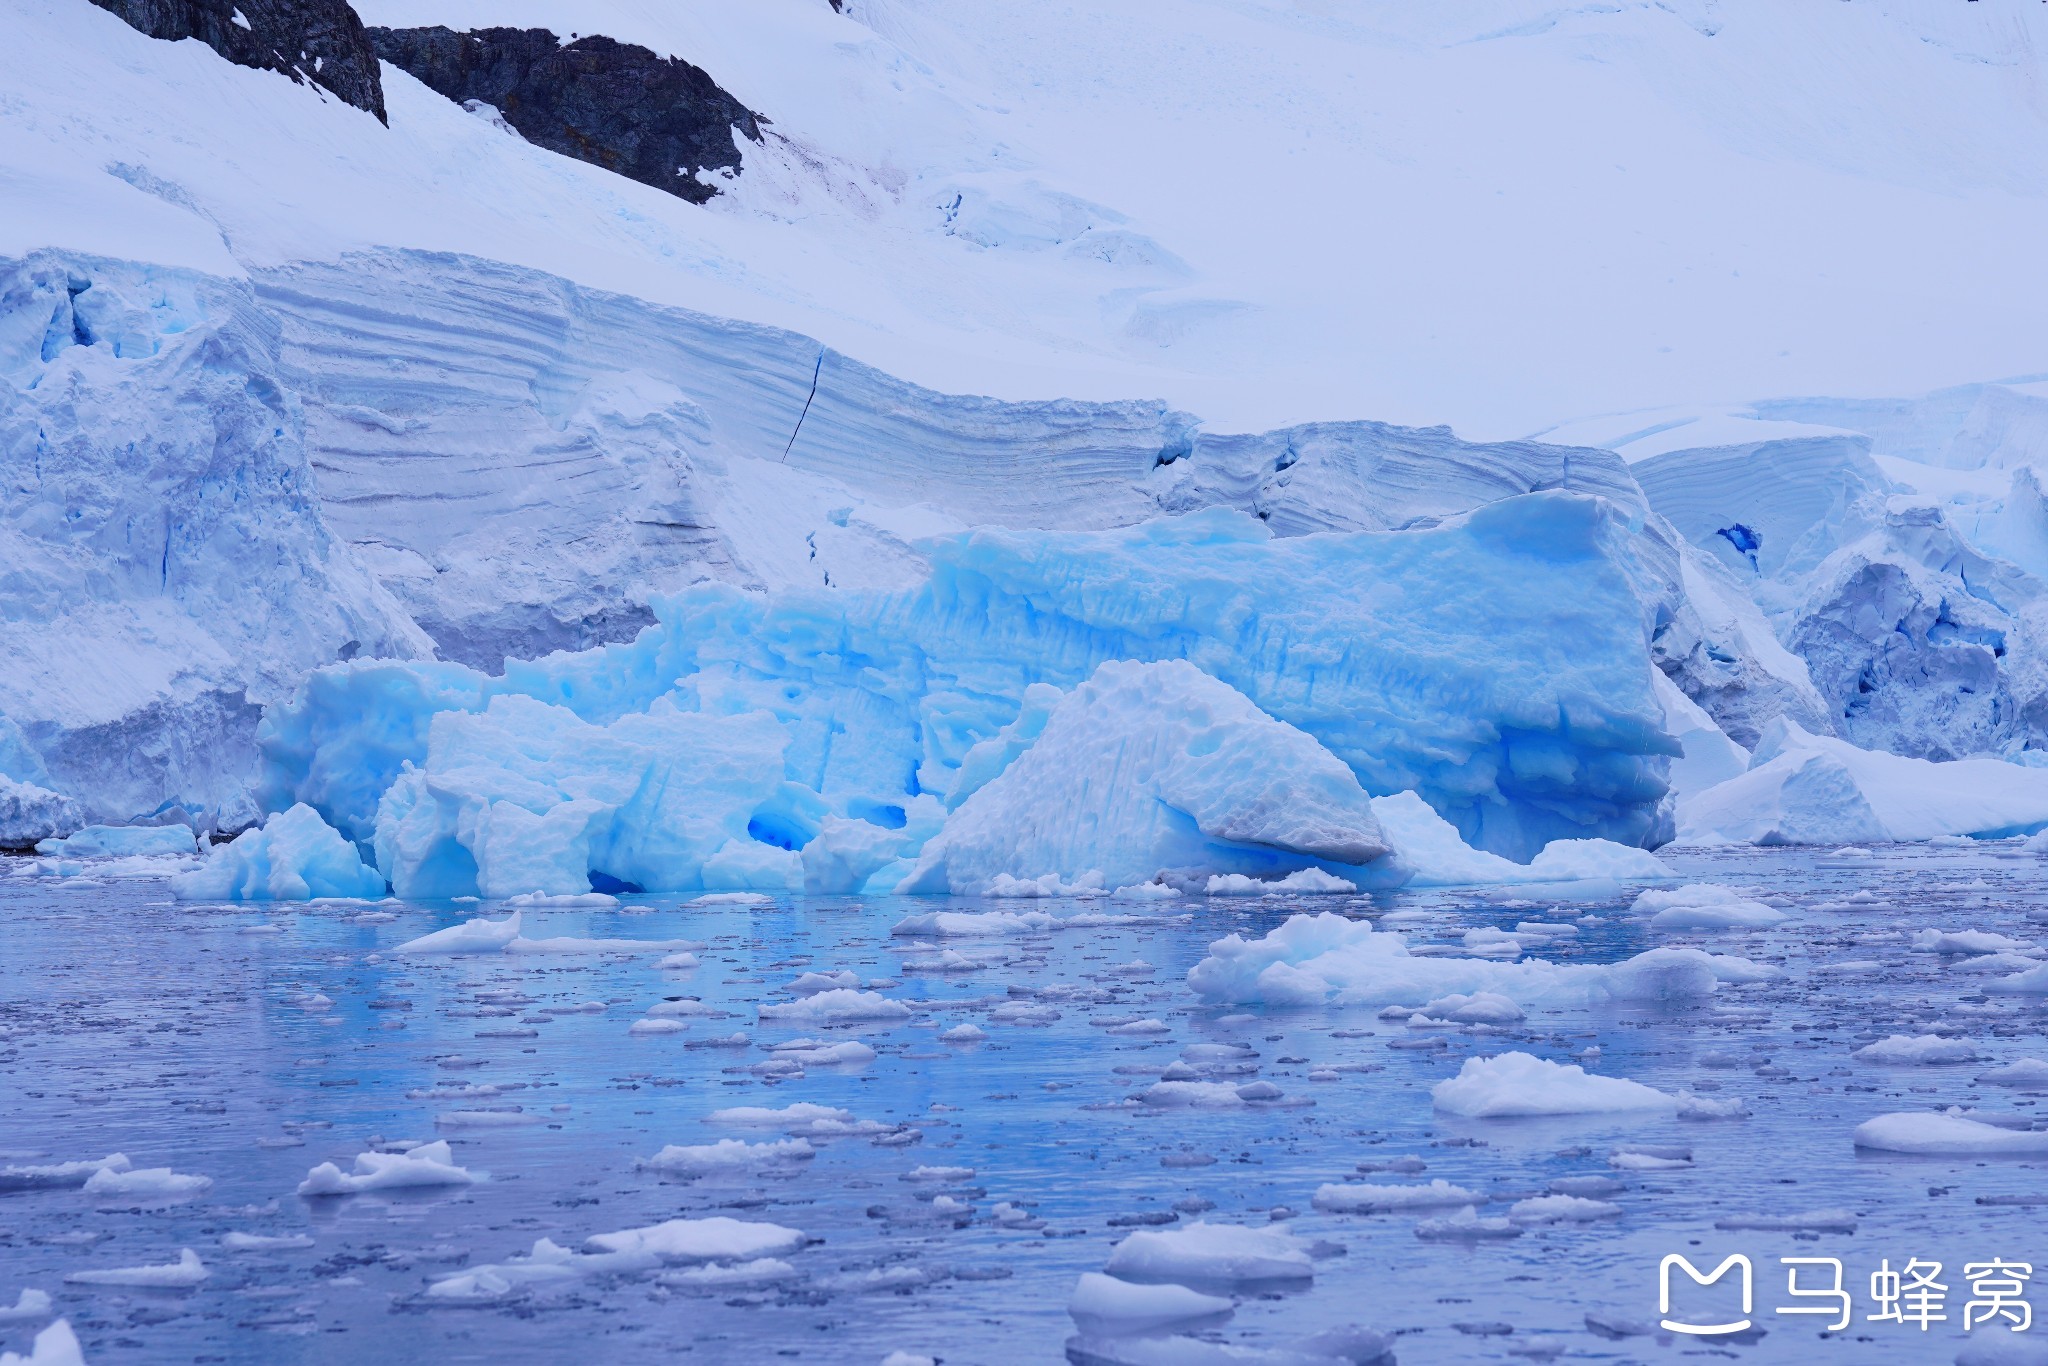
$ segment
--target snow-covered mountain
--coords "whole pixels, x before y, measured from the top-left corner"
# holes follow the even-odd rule
[[[22,0],[0,18],[0,549],[0,773],[71,797],[95,820],[184,817],[229,830],[302,798],[369,850],[401,761],[433,770],[432,715],[536,697],[597,726],[708,694],[711,584],[745,592],[785,680],[839,700],[792,702],[792,736],[901,724],[904,762],[774,795],[779,850],[843,820],[915,830],[905,801],[947,792],[967,754],[1030,712],[1029,686],[1076,689],[1106,660],[1189,658],[1340,756],[1375,796],[1414,787],[1470,841],[1525,858],[1556,837],[1665,838],[1673,734],[1737,763],[1777,725],[1928,759],[2048,751],[2046,399],[2035,313],[2044,292],[2043,16],[2026,7],[1711,0],[1575,5],[1508,0],[1439,8],[1377,3],[952,7],[915,0],[765,0],[752,4],[281,0],[165,42],[86,0]],[[1199,618],[1225,600],[1133,573],[1131,527],[1208,508],[1246,514],[1275,550],[1228,552],[1372,599],[1311,657],[1161,614],[1161,591]],[[377,675],[455,702],[402,709],[375,788],[334,796],[339,720],[299,687],[322,664],[437,658],[466,669]],[[1527,621],[1457,616],[1459,569],[1499,568],[1497,536],[1579,567],[1499,592]],[[1424,573],[1389,549],[1348,579],[1286,541],[1323,532],[1436,534],[1453,559]],[[385,61],[373,99],[277,32],[348,30],[336,6],[375,44],[466,103]],[[882,687],[802,659],[814,630],[915,656],[917,672]],[[620,49],[731,126],[731,154],[618,78]],[[1581,678],[1537,644],[1588,602],[1605,604]],[[1339,723],[1311,697],[1320,670],[1386,714]],[[434,29],[550,31],[548,45],[391,38]],[[1486,641],[1523,653],[1495,671],[1535,690],[1513,701],[1472,671]],[[994,581],[977,527],[1037,534]],[[591,678],[639,661],[667,669],[590,702]],[[1019,628],[982,596],[992,580],[1037,614]],[[598,650],[523,676],[505,661]],[[900,839],[869,872],[916,858]]]

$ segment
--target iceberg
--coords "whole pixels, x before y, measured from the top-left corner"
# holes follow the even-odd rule
[[[1390,851],[1354,772],[1309,735],[1260,711],[1247,697],[1184,660],[1104,663],[1043,720],[1039,737],[998,773],[977,778],[971,795],[951,813],[900,891],[984,894],[997,876],[1081,878],[1086,873],[1112,889],[1146,883],[1166,869],[1285,875],[1320,862],[1356,866],[1374,863]]]
[[[890,850],[870,832],[825,831],[830,817],[902,833],[899,859],[918,859],[934,833],[925,796],[949,803],[945,883],[1040,878],[1031,856],[1073,858],[1074,835],[1047,830],[1012,851],[990,845],[993,812],[1020,799],[1003,779],[1049,743],[1102,760],[1113,721],[1146,696],[1178,699],[1147,740],[1155,785],[1172,735],[1188,746],[1208,715],[1232,753],[1314,756],[1311,806],[1267,811],[1252,774],[1221,787],[1223,763],[1184,750],[1169,779],[1200,815],[1173,841],[1165,817],[1146,815],[1144,828],[1089,831],[1143,882],[1156,870],[1139,850],[1280,840],[1359,859],[1381,843],[1355,793],[1414,791],[1476,847],[1526,859],[1559,838],[1652,844],[1669,835],[1666,772],[1677,747],[1664,731],[1622,510],[1601,497],[1550,491],[1510,497],[1427,529],[1276,536],[1254,518],[1217,508],[1100,533],[980,529],[922,541],[929,572],[913,588],[755,592],[709,583],[657,602],[657,623],[629,642],[508,665],[500,678],[448,663],[360,662],[320,668],[262,726],[265,804],[308,803],[364,846],[403,895],[585,890],[589,873],[643,888],[787,889],[846,885]],[[1172,668],[1113,672],[1079,693],[1109,663]],[[1115,810],[1136,820],[1135,786]],[[807,869],[802,850],[826,837]],[[1340,764],[1357,787],[1336,787]]]
[[[307,805],[298,804],[271,817],[259,828],[246,831],[228,844],[215,847],[204,865],[171,878],[172,894],[185,900],[308,900],[316,898],[378,898],[387,892],[384,878],[363,864],[356,850]]]
[[[2048,770],[1992,759],[1964,759],[1939,762],[1862,749],[1843,740],[1813,735],[1782,717],[1766,727],[1747,772],[1700,792],[1680,805],[1678,840],[1687,844],[1834,845],[1926,840],[1946,836],[1993,838],[2039,831],[2048,825]]]
[[[48,856],[79,858],[186,855],[198,852],[192,831],[184,825],[152,826],[113,826],[95,825],[83,828],[65,837],[45,839],[37,844],[36,852]]]
[[[80,806],[70,798],[32,782],[18,780],[0,770],[0,849],[21,850],[55,838],[61,838],[79,829],[84,823]]]

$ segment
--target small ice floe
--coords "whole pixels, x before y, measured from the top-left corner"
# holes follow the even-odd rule
[[[784,990],[797,995],[811,995],[837,988],[858,988],[862,981],[855,973],[845,970],[823,972],[815,971],[805,972],[785,986]]]
[[[1889,1065],[1948,1065],[1978,1061],[1979,1055],[1969,1041],[1933,1035],[1910,1036],[1893,1035],[1855,1050],[1853,1056],[1859,1061]]]
[[[1315,867],[1306,867],[1274,880],[1263,880],[1236,873],[1210,876],[1204,888],[1206,895],[1214,896],[1315,895],[1349,894],[1357,892],[1356,884]]]
[[[1425,1241],[1458,1242],[1472,1242],[1511,1239],[1522,1235],[1523,1226],[1505,1217],[1482,1218],[1469,1207],[1447,1218],[1421,1221],[1414,1227],[1416,1237]]]
[[[1177,889],[1170,885],[1156,881],[1151,881],[1118,888],[1112,894],[1113,900],[1148,901],[1160,901],[1172,899],[1180,895]]]
[[[1621,1206],[1607,1201],[1562,1194],[1550,1194],[1521,1200],[1511,1206],[1506,1217],[1513,1222],[1522,1225],[1544,1225],[1562,1223],[1585,1223],[1620,1217],[1625,1212]]]
[[[2009,1129],[1952,1112],[1897,1112],[1880,1115],[1858,1125],[1853,1134],[1853,1142],[1858,1149],[1906,1154],[1969,1156],[2048,1156],[2048,1132]]]
[[[737,1262],[716,1262],[662,1273],[655,1278],[659,1284],[677,1288],[722,1292],[764,1288],[797,1279],[800,1274],[790,1263],[779,1258],[764,1257]]]
[[[1155,1018],[1146,1018],[1126,1022],[1108,1027],[1105,1032],[1110,1035],[1125,1036],[1157,1036],[1171,1034],[1172,1027]]]
[[[232,1231],[220,1237],[220,1247],[230,1251],[248,1251],[271,1252],[309,1249],[315,1245],[314,1238],[304,1234],[284,1235],[261,1235],[238,1231]]]
[[[15,1323],[35,1321],[49,1317],[52,1311],[52,1299],[46,1291],[33,1288],[25,1288],[19,1292],[15,1304],[11,1307],[0,1307],[0,1323]]]
[[[931,1356],[899,1349],[889,1352],[881,1361],[880,1366],[939,1366],[939,1359]]]
[[[1602,1175],[1580,1175],[1553,1179],[1548,1186],[1550,1193],[1571,1195],[1597,1199],[1620,1193],[1626,1189],[1626,1184],[1618,1179]]]
[[[1135,1099],[1146,1105],[1162,1108],[1233,1109],[1249,1107],[1282,1108],[1311,1105],[1313,1101],[1289,1097],[1271,1082],[1257,1081],[1243,1084],[1181,1080],[1163,1080],[1135,1093]]]
[[[2040,947],[2036,942],[2019,940],[1987,931],[1943,931],[1927,928],[1915,935],[1910,946],[1916,951],[1944,954],[1980,955],[2004,953],[2026,953],[2038,951]]]
[[[82,1186],[83,1193],[99,1197],[156,1200],[182,1200],[191,1198],[211,1188],[213,1180],[208,1176],[178,1173],[169,1168],[119,1169],[102,1168],[91,1175]]]
[[[498,1108],[448,1111],[435,1116],[436,1127],[468,1130],[518,1128],[545,1122],[546,1116],[526,1111],[521,1106],[511,1105]]]
[[[952,949],[945,949],[936,954],[916,956],[902,961],[902,971],[941,974],[975,972],[1006,961],[1003,956],[971,956]]]
[[[1988,993],[2031,995],[2048,995],[2048,963],[2037,967],[2005,976],[1983,984],[1981,989]]]
[[[1975,1079],[1978,1083],[2025,1090],[2048,1089],[2048,1061],[2029,1058],[2021,1059],[1978,1075]]]
[[[765,1168],[786,1167],[808,1161],[815,1157],[817,1150],[803,1138],[752,1143],[734,1139],[724,1139],[705,1145],[667,1145],[654,1156],[638,1163],[643,1168],[679,1175],[696,1176],[756,1171]]]
[[[907,1021],[913,1013],[907,1005],[874,992],[840,987],[821,991],[793,1002],[778,1004],[762,1004],[756,1009],[763,1020],[784,1020],[818,1024],[834,1024],[858,1021]]]
[[[666,955],[655,964],[656,970],[673,971],[682,971],[694,969],[700,966],[700,961],[694,952],[684,951]]]
[[[1103,1335],[1075,1335],[1065,1343],[1066,1359],[1072,1366],[1394,1366],[1394,1343],[1385,1335],[1348,1325],[1272,1346],[1219,1343],[1188,1335],[1114,1337]]]
[[[101,1159],[72,1161],[57,1164],[0,1166],[0,1192],[81,1187],[101,1171],[126,1172],[133,1166],[126,1154],[115,1153]]]
[[[30,1353],[27,1358],[11,1352],[0,1352],[0,1366],[84,1366],[82,1347],[66,1319],[57,1319],[37,1334],[32,1343]]]
[[[1702,1121],[1736,1120],[1749,1118],[1751,1113],[1744,1102],[1737,1098],[1720,1098],[1702,1097],[1690,1091],[1681,1091],[1678,1097],[1678,1117],[1685,1120]]]
[[[705,1117],[706,1123],[740,1127],[779,1129],[786,1133],[811,1137],[878,1134],[890,1131],[896,1127],[873,1121],[858,1121],[850,1111],[808,1102],[798,1102],[779,1108],[745,1106],[720,1109]]]
[[[615,908],[620,904],[617,897],[606,893],[596,892],[558,894],[552,895],[535,891],[506,898],[502,904],[508,908],[545,910],[564,909],[598,909]]]
[[[689,1027],[685,1020],[666,1016],[650,1016],[633,1022],[629,1027],[627,1032],[632,1035],[665,1035],[685,1032]]]
[[[1172,1282],[1193,1286],[1257,1285],[1312,1280],[1314,1269],[1310,1244],[1274,1227],[1250,1227],[1197,1221],[1176,1229],[1132,1232],[1115,1246],[1104,1268],[1109,1274],[1129,1281]]]
[[[971,1167],[922,1164],[901,1177],[903,1181],[917,1182],[960,1183],[973,1180],[977,1170]]]
[[[1324,1184],[1317,1189],[1311,1202],[1315,1209],[1330,1213],[1384,1213],[1465,1207],[1485,1203],[1487,1196],[1437,1178],[1423,1185]]]
[[[1659,1111],[1674,1112],[1678,1102],[1671,1096],[1635,1081],[1589,1074],[1577,1065],[1561,1065],[1518,1051],[1492,1057],[1467,1059],[1456,1077],[1437,1084],[1431,1091],[1437,1111],[1474,1118],[1497,1118]]]
[[[698,896],[686,904],[693,906],[735,905],[742,906],[756,906],[772,904],[774,898],[767,894],[751,891],[729,891],[710,893]]]
[[[1694,1165],[1692,1148],[1679,1145],[1657,1145],[1638,1144],[1621,1146],[1611,1151],[1607,1159],[1608,1165],[1618,1170],[1642,1172],[1678,1171],[1690,1168]]]
[[[67,1283],[93,1285],[144,1288],[177,1289],[195,1287],[212,1274],[192,1249],[184,1248],[174,1263],[74,1272],[64,1277]]]
[[[1747,898],[1729,888],[1714,884],[1694,884],[1672,889],[1651,889],[1638,895],[1630,908],[1636,914],[1650,916],[1650,928],[1665,931],[1766,929],[1782,924],[1787,916],[1763,902]]]
[[[691,940],[663,940],[594,939],[561,937],[528,940],[521,933],[523,911],[517,910],[503,920],[478,918],[407,941],[393,949],[393,953],[411,955],[502,953],[518,955],[594,955],[695,949],[702,946]]]
[[[877,1055],[873,1047],[857,1040],[850,1040],[834,1043],[816,1039],[801,1038],[774,1045],[772,1051],[778,1058],[805,1066],[818,1066],[838,1064],[859,1064],[873,1061]]]
[[[1138,1284],[1095,1271],[1081,1274],[1067,1305],[1069,1314],[1083,1331],[1113,1335],[1153,1333],[1163,1329],[1203,1323],[1221,1323],[1235,1311],[1234,1301],[1171,1283]]]
[[[297,1189],[299,1195],[309,1197],[350,1195],[371,1191],[407,1188],[470,1185],[480,1178],[454,1163],[446,1140],[422,1144],[403,1152],[364,1152],[354,1159],[355,1172],[345,1173],[334,1163],[323,1163],[313,1168]]]
[[[716,1013],[712,1007],[706,1005],[699,999],[686,997],[661,1001],[650,1007],[645,1013],[649,1017],[690,1017],[707,1016]]]
[[[940,1032],[936,1037],[943,1042],[957,1044],[977,1043],[986,1039],[988,1034],[978,1026],[970,1022],[958,1025]]]
[[[1802,1232],[1854,1234],[1858,1225],[1858,1217],[1847,1210],[1829,1209],[1789,1215],[1745,1215],[1727,1216],[1717,1219],[1714,1226],[1718,1231]]]
[[[1527,1018],[1524,1010],[1510,998],[1495,992],[1483,991],[1469,994],[1454,994],[1432,999],[1418,1009],[1415,1016],[1457,1024],[1505,1025],[1519,1022]],[[1415,1017],[1410,1016],[1411,1026]]]
[[[457,1305],[496,1302],[524,1290],[573,1282],[589,1275],[641,1272],[677,1264],[740,1264],[780,1256],[801,1248],[808,1239],[801,1232],[774,1224],[750,1222],[718,1216],[698,1220],[675,1219],[656,1225],[591,1236],[580,1254],[544,1238],[537,1240],[527,1256],[471,1269],[436,1281],[424,1292],[427,1302]]]

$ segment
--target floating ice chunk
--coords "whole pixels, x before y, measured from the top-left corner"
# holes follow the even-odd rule
[[[1219,1321],[1233,1312],[1235,1303],[1227,1298],[1209,1295],[1172,1283],[1138,1284],[1100,1273],[1082,1273],[1069,1300],[1068,1312],[1083,1330],[1112,1334],[1145,1333],[1205,1320]]]
[[[1944,931],[1928,928],[1920,931],[1912,940],[1911,947],[1917,951],[1947,954],[1986,955],[2035,951],[2040,947],[2036,942],[2017,940],[1987,931]]]
[[[1220,1343],[1186,1335],[1154,1336],[1077,1335],[1067,1341],[1066,1357],[1071,1366],[1394,1366],[1393,1344],[1387,1336],[1347,1326],[1272,1347]]]
[[[1980,1083],[2027,1090],[2048,1089],[2048,1061],[2029,1058],[2019,1060],[1979,1075],[1974,1079]]]
[[[48,1318],[52,1310],[52,1300],[47,1292],[36,1288],[24,1288],[19,1293],[14,1305],[10,1307],[0,1307],[0,1323],[16,1323]]]
[[[1302,868],[1277,878],[1265,880],[1236,873],[1209,876],[1204,888],[1206,894],[1213,896],[1253,896],[1278,894],[1305,895],[1350,894],[1358,890],[1357,885],[1320,868]]]
[[[1092,869],[1079,874],[1072,882],[1064,881],[1058,873],[1050,872],[1031,878],[1016,877],[1006,872],[998,873],[982,887],[983,894],[994,899],[1054,899],[1093,898],[1105,895],[1101,874]]]
[[[1687,1169],[1693,1166],[1693,1152],[1692,1148],[1676,1145],[1631,1145],[1614,1149],[1608,1156],[1608,1164],[1618,1170],[1652,1172],[1673,1171]]]
[[[74,1272],[65,1277],[66,1283],[129,1287],[174,1289],[194,1287],[207,1279],[211,1273],[192,1249],[184,1248],[174,1263]]]
[[[796,994],[812,994],[836,988],[853,988],[859,985],[859,977],[851,971],[840,970],[828,972],[805,972],[788,984],[784,989]]]
[[[1218,1224],[1197,1221],[1176,1229],[1133,1232],[1116,1245],[1104,1268],[1110,1275],[1141,1282],[1173,1282],[1190,1285],[1247,1285],[1312,1279],[1314,1271],[1309,1244],[1277,1228]]]
[[[634,954],[666,951],[694,941],[683,940],[648,940],[564,937],[533,939],[518,936],[503,946],[503,952],[513,955],[568,955]]]
[[[483,1110],[461,1110],[445,1112],[435,1116],[434,1122],[437,1127],[456,1129],[499,1129],[525,1127],[546,1122],[546,1116],[525,1111],[521,1107],[514,1106],[503,1109]]]
[[[1916,1036],[1893,1035],[1857,1049],[1853,1056],[1861,1061],[1889,1065],[1942,1065],[1975,1062],[1980,1055],[1968,1041],[1932,1035]]]
[[[1503,1025],[1518,1022],[1526,1018],[1525,1012],[1513,1001],[1499,993],[1481,991],[1473,994],[1456,994],[1432,999],[1419,1008],[1418,1014],[1426,1018],[1460,1024],[1480,1024]]]
[[[91,1175],[82,1188],[85,1194],[115,1198],[170,1199],[187,1199],[211,1189],[213,1179],[203,1175],[181,1174],[167,1168],[113,1170],[104,1168]]]
[[[1172,1027],[1155,1018],[1146,1018],[1111,1026],[1104,1031],[1108,1034],[1122,1036],[1157,1036],[1171,1034]]]
[[[306,900],[317,897],[376,898],[386,893],[385,878],[363,864],[354,846],[324,822],[313,808],[302,803],[269,817],[260,828],[248,830],[227,844],[214,847],[205,865],[172,878],[172,894],[185,900]]]
[[[797,1039],[775,1045],[772,1051],[778,1059],[787,1059],[806,1066],[821,1066],[839,1064],[859,1064],[873,1061],[878,1055],[873,1047],[857,1040],[848,1040],[835,1043],[813,1039]]]
[[[77,801],[32,781],[24,781],[0,771],[0,844],[13,848],[34,845],[47,840],[62,838],[83,826],[83,812]]]
[[[1589,1222],[1619,1217],[1624,1213],[1622,1206],[1610,1202],[1562,1194],[1552,1194],[1520,1200],[1510,1207],[1506,1217],[1517,1224],[1530,1225]]]
[[[902,1002],[889,999],[875,992],[835,987],[789,1003],[760,1005],[757,1010],[762,1019],[831,1024],[858,1021],[898,1021],[910,1019],[912,1011]]]
[[[905,917],[892,927],[891,935],[902,936],[971,938],[1046,932],[1060,927],[1062,922],[1055,917],[1042,912],[1015,913],[998,911],[984,912],[949,912],[922,913]]]
[[[798,1102],[779,1108],[746,1106],[722,1108],[705,1117],[706,1123],[763,1128],[796,1129],[820,1124],[849,1125],[855,1123],[852,1111],[806,1102]]]
[[[1414,1230],[1416,1237],[1425,1241],[1472,1242],[1511,1239],[1522,1235],[1522,1225],[1504,1217],[1480,1218],[1474,1209],[1467,1208],[1446,1219],[1419,1221]]]
[[[663,1262],[734,1262],[785,1255],[804,1247],[807,1235],[797,1230],[772,1223],[743,1221],[721,1216],[698,1219],[676,1218],[653,1225],[594,1235],[585,1240],[585,1247],[597,1252],[653,1257]]]
[[[221,1236],[220,1245],[228,1251],[284,1251],[309,1249],[315,1245],[314,1239],[305,1234],[283,1235],[261,1235],[238,1231],[232,1231]]]
[[[1787,916],[1764,903],[1744,897],[1729,888],[1712,884],[1696,884],[1668,890],[1652,889],[1639,894],[1630,908],[1637,914],[1649,914],[1652,928],[1666,931],[1770,928],[1783,923]]]
[[[1716,1220],[1715,1229],[1725,1231],[1812,1232],[1854,1234],[1858,1225],[1858,1217],[1846,1210],[1828,1209],[1788,1215],[1745,1215],[1725,1216]]]
[[[29,1355],[25,1357],[12,1352],[0,1352],[0,1366],[85,1366],[81,1347],[67,1319],[58,1319],[39,1332],[33,1341]]]
[[[754,1143],[726,1138],[706,1145],[668,1145],[639,1165],[650,1169],[685,1175],[699,1175],[757,1170],[764,1167],[785,1166],[809,1160],[816,1156],[816,1149],[803,1138]]]
[[[116,1153],[98,1160],[82,1160],[53,1164],[0,1166],[0,1192],[39,1189],[81,1187],[101,1171],[124,1172],[131,1169],[132,1164],[126,1154]]]
[[[551,909],[604,909],[617,907],[620,903],[617,897],[606,893],[592,892],[549,894],[538,890],[504,898],[503,904],[506,908],[546,910]]]
[[[1248,1099],[1240,1086],[1224,1083],[1181,1080],[1164,1080],[1135,1093],[1135,1098],[1147,1105],[1163,1108],[1237,1109],[1245,1107]]]
[[[1678,1098],[1679,1104],[1678,1115],[1682,1120],[1709,1121],[1741,1119],[1750,1117],[1750,1112],[1740,1099],[1701,1097],[1689,1091],[1682,1091]]]
[[[1049,871],[1066,880],[1093,871],[1101,885],[1144,884],[1161,868],[1205,868],[1227,873],[1285,872],[1313,861],[1365,866],[1389,852],[1367,797],[1351,768],[1310,735],[1267,714],[1242,693],[1183,659],[1150,663],[1107,661],[1056,705],[1037,739],[955,808],[900,890],[973,894],[987,891],[998,876],[1035,877]]]
[[[1404,936],[1326,912],[1315,916],[1297,915],[1254,942],[1234,934],[1209,944],[1209,955],[1188,972],[1188,982],[1197,994],[1212,1000],[1277,1005],[1336,1005],[1377,1006],[1417,1003],[1449,994],[1497,993],[1523,1005],[1597,1003],[1618,1000],[1684,1000],[1711,995],[1720,981],[1760,981],[1780,976],[1776,969],[1695,949],[1659,948],[1613,965],[1558,965],[1539,959],[1511,963],[1469,958],[1411,956]]]
[[[347,1195],[379,1190],[474,1184],[479,1179],[464,1168],[454,1164],[449,1144],[444,1140],[419,1145],[401,1153],[364,1152],[355,1158],[353,1173],[343,1173],[335,1163],[323,1163],[311,1169],[296,1192],[307,1197]]]
[[[152,826],[118,826],[92,825],[63,838],[44,839],[36,844],[36,852],[43,855],[77,858],[99,858],[143,856],[191,855],[199,851],[192,830],[184,825]]]
[[[463,923],[410,940],[396,947],[392,952],[407,954],[453,954],[501,951],[520,935],[522,913],[516,911],[505,919],[472,918]]]
[[[937,1037],[943,1042],[961,1044],[979,1042],[987,1038],[986,1031],[970,1022],[955,1026],[941,1032]],[[2044,1064],[2044,1069],[2048,1069],[2048,1064]]]
[[[1975,1155],[2048,1155],[2048,1133],[2007,1129],[1951,1113],[1897,1112],[1877,1116],[1858,1125],[1852,1137],[1857,1148],[1897,1153],[1964,1156]]]
[[[1437,1111],[1477,1118],[1571,1115],[1677,1109],[1676,1099],[1664,1093],[1630,1080],[1586,1074],[1578,1065],[1562,1065],[1518,1051],[1492,1057],[1467,1059],[1456,1077],[1437,1084],[1431,1091]]]
[[[753,906],[773,904],[775,898],[765,893],[748,891],[708,893],[692,898],[687,904],[691,906],[705,906],[728,905]]]
[[[647,1016],[657,1018],[676,1017],[680,1018],[706,1016],[714,1014],[713,1008],[694,998],[659,1001],[645,1012]]]
[[[1311,1200],[1316,1209],[1333,1213],[1379,1213],[1463,1207],[1485,1203],[1489,1197],[1437,1178],[1423,1185],[1325,1184],[1319,1187]]]
[[[1112,894],[1112,899],[1139,901],[1173,899],[1180,895],[1178,888],[1155,880],[1117,888]]]
[[[2048,995],[2048,963],[2039,967],[2019,972],[1984,983],[1982,989],[1989,993],[2037,995]]]
[[[664,1273],[656,1278],[660,1284],[687,1288],[726,1291],[766,1287],[796,1279],[800,1274],[794,1266],[778,1258],[765,1257],[732,1263],[714,1262]]]
[[[939,1366],[939,1358],[903,1350],[892,1350],[880,1361],[880,1366]]]
[[[694,952],[685,951],[667,955],[654,965],[658,970],[673,971],[682,971],[697,968],[701,963]]]
[[[686,1021],[671,1017],[664,1016],[644,1018],[636,1021],[628,1027],[628,1033],[634,1035],[664,1035],[686,1032],[689,1026]]]

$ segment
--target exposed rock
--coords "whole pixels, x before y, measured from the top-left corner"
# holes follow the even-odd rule
[[[311,83],[387,123],[377,54],[372,50],[364,25],[347,0],[91,0],[151,37],[172,41],[194,37],[237,65],[283,73],[302,83]]]
[[[699,204],[718,193],[699,172],[739,173],[741,157],[732,132],[760,142],[759,120],[699,67],[603,36],[585,36],[565,44],[546,29],[489,28],[463,33],[438,27],[368,30],[377,54],[456,103],[490,105],[519,135],[540,146],[596,165]]]

